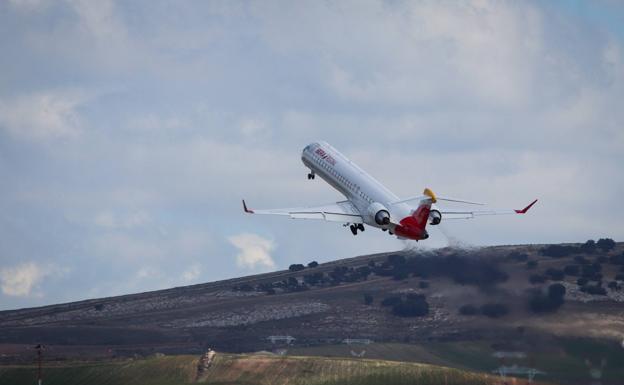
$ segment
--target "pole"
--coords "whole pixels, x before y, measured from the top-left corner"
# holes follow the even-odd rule
[[[42,364],[41,351],[39,348],[38,353],[38,385],[42,385]]]
[[[43,346],[40,344],[39,344],[34,348],[37,349],[38,365],[38,385],[42,385],[42,354]]]

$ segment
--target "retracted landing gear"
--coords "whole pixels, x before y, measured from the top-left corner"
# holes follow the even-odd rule
[[[311,172],[312,173],[308,173],[307,178],[308,176],[308,180],[314,180],[315,178],[315,173]]]

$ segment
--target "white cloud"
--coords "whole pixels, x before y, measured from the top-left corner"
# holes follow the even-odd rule
[[[275,246],[274,242],[252,233],[245,233],[229,237],[228,241],[240,250],[236,257],[238,267],[250,269],[254,269],[258,267],[273,268],[276,266],[270,254],[274,250]]]
[[[76,109],[87,100],[82,93],[75,91],[44,91],[18,97],[12,101],[0,100],[0,127],[3,126],[13,136],[29,139],[38,140],[52,138],[59,138],[74,137],[81,132],[81,121],[80,116]]]
[[[112,229],[130,229],[142,226],[149,222],[149,214],[143,211],[136,211],[128,213],[124,215],[115,213],[107,210],[108,211],[102,211],[97,214],[94,219],[95,224],[101,227]]]
[[[43,267],[33,262],[28,262],[13,267],[3,268],[0,269],[0,284],[3,294],[10,296],[26,297],[32,295],[33,291],[41,282],[46,276],[57,275],[64,275],[68,270],[59,268],[53,265]]]
[[[182,279],[186,282],[192,282],[196,280],[200,276],[202,269],[200,264],[197,263],[192,265],[186,270],[182,273]]]

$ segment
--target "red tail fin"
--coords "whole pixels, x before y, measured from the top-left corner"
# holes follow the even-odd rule
[[[427,239],[428,235],[425,228],[427,224],[428,218],[430,213],[431,203],[422,203],[413,213],[412,215],[401,220],[399,225],[395,228],[395,233],[400,236],[416,240]]]
[[[414,225],[424,230],[427,224],[430,212],[431,204],[427,202],[426,204],[422,204],[416,209],[412,215],[415,221]]]

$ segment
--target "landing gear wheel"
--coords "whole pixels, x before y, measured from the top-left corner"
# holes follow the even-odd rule
[[[361,231],[363,231],[361,232],[365,231],[364,225],[362,223],[358,223],[360,224],[357,224],[357,228]]]
[[[315,178],[315,174],[313,173],[308,173],[307,178],[308,176],[308,180],[314,180]]]
[[[350,227],[350,229],[352,233],[354,236],[357,235],[358,226],[357,228],[356,226],[352,224]]]

